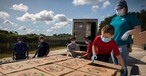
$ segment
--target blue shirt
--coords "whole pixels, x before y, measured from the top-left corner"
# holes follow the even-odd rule
[[[140,25],[140,23],[138,19],[135,15],[127,13],[126,15],[122,16],[118,16],[118,15],[112,19],[111,23],[110,23],[113,27],[114,25],[115,30],[114,37],[113,37],[116,42],[117,45],[119,46],[127,44],[131,44],[132,43],[132,39],[130,35],[126,41],[123,41],[121,38],[125,32],[128,32],[126,31],[134,29],[135,26]]]
[[[16,43],[14,46],[13,50],[15,50],[16,54],[25,54],[28,49],[28,48],[26,44],[22,42],[23,43]]]

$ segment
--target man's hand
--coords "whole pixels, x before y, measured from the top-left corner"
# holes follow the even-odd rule
[[[88,56],[88,53],[87,53],[84,55],[80,57],[84,58]]]
[[[32,57],[35,58],[35,56]]]
[[[123,67],[121,73],[123,74],[121,75],[127,76],[127,68],[125,67]]]
[[[126,31],[128,32],[125,32],[121,38],[121,39],[125,41],[125,39],[126,41],[131,33],[131,31]]]
[[[77,56],[77,58],[82,58],[82,56]]]
[[[98,58],[97,57],[96,54],[93,54],[92,58],[91,59],[93,64],[94,62],[94,60]]]
[[[29,59],[29,56],[26,56],[27,59]]]
[[[17,58],[14,56],[11,58],[14,60]]]

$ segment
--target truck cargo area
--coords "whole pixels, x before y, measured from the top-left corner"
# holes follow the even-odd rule
[[[73,36],[77,37],[76,38],[77,45],[78,43],[80,47],[81,52],[82,51],[86,51],[86,47],[87,45],[85,43],[85,37],[87,36],[91,36],[92,41],[93,41],[97,34],[98,24],[98,19],[73,19]]]

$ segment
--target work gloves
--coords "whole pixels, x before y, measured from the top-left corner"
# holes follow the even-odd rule
[[[127,68],[125,67],[123,67],[121,72],[121,76],[129,76],[127,75],[128,73]]]
[[[93,53],[93,55],[91,59],[92,61],[93,64],[94,62],[94,60],[98,58],[97,57],[95,53]]]
[[[126,31],[128,32],[125,32],[121,38],[121,39],[125,41],[126,40],[128,39],[129,35],[131,35],[131,31]]]

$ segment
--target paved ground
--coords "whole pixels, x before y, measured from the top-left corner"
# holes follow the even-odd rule
[[[129,76],[146,76],[146,50],[144,50],[140,48],[134,46],[133,48],[132,46],[133,51],[129,54],[129,59],[128,68]],[[68,49],[59,49],[61,50],[57,50],[51,51],[49,55],[62,54],[66,53],[66,50]],[[13,60],[9,57],[1,59],[0,58],[0,63],[5,62],[9,62]],[[32,53],[30,56],[30,59],[33,55]]]
[[[128,69],[130,76],[146,76],[146,50],[140,49],[142,48],[135,47],[131,48],[134,50],[129,54],[129,64]]]

